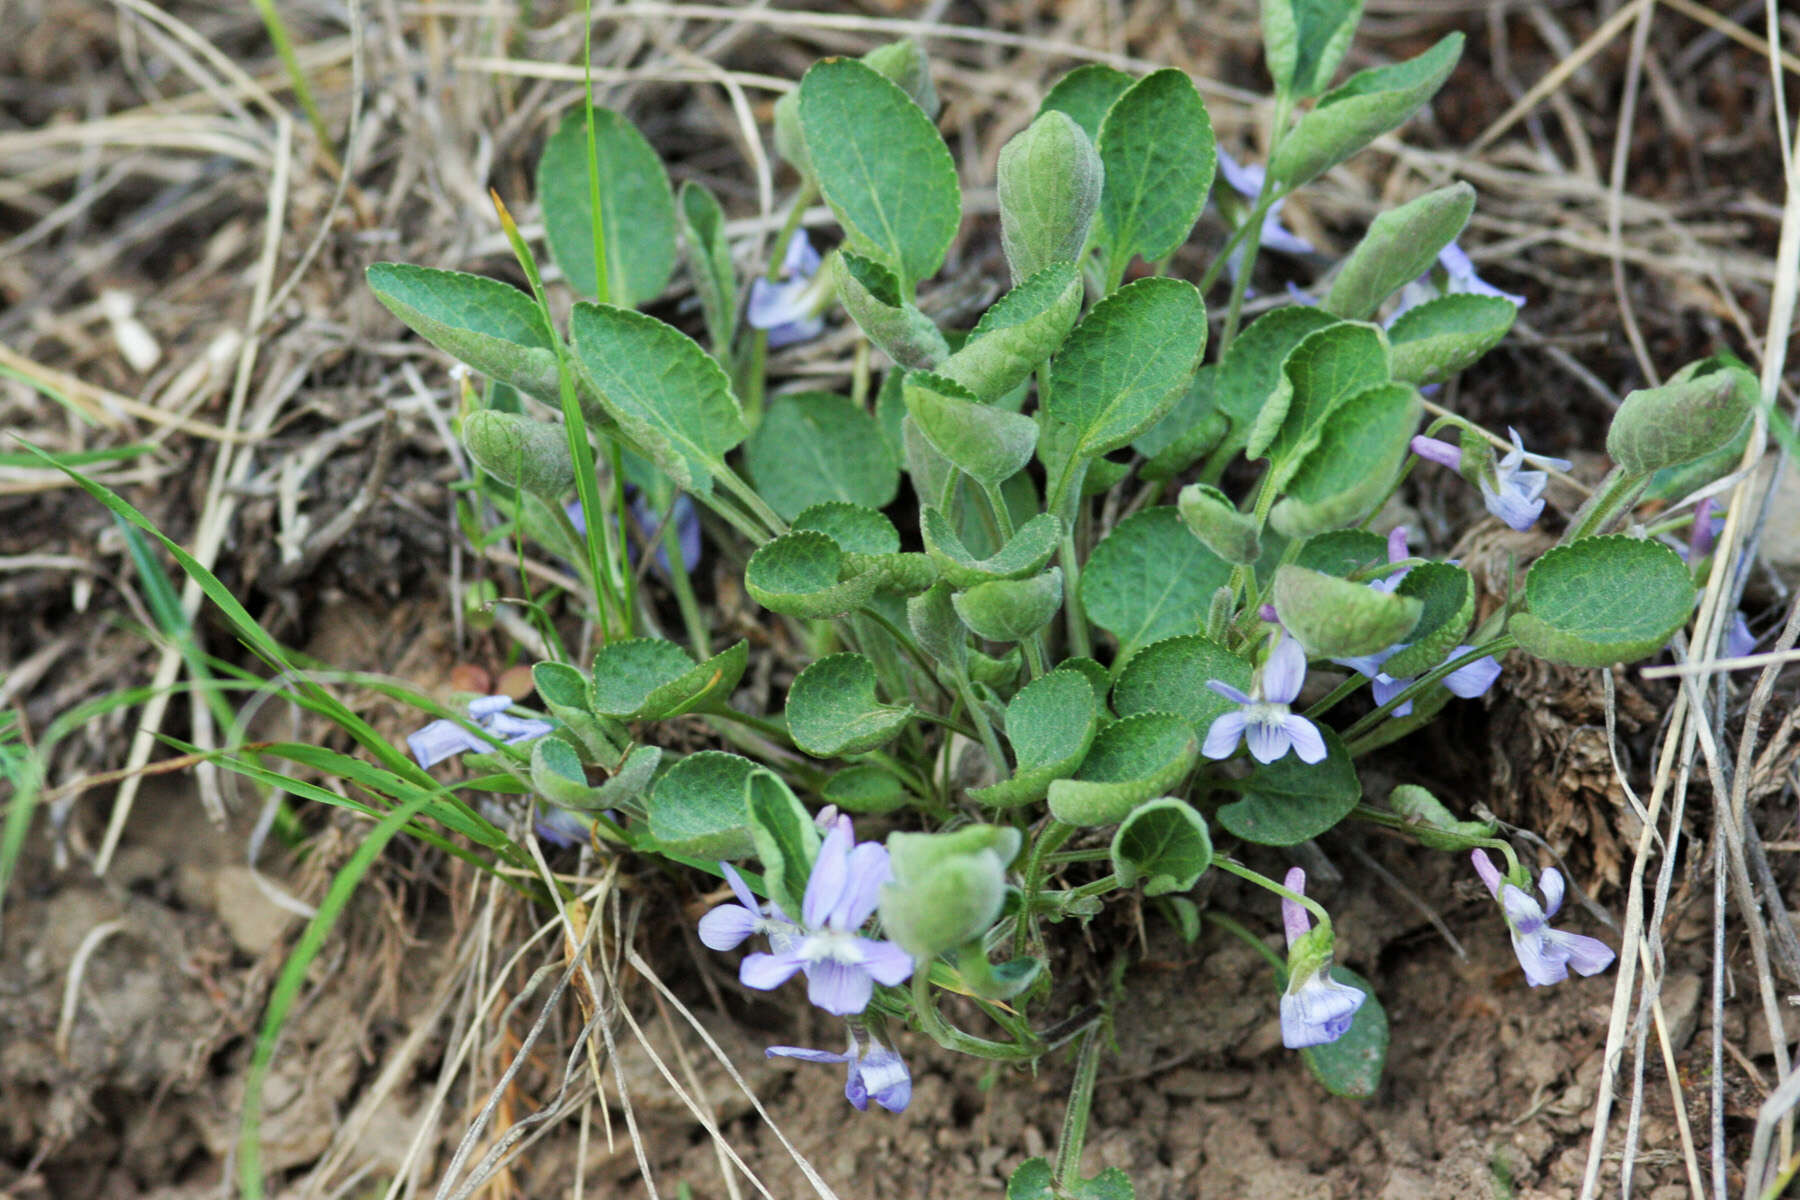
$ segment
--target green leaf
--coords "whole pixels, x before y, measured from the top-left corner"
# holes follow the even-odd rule
[[[366,280],[382,304],[430,343],[485,375],[555,404],[560,391],[554,335],[536,301],[518,289],[500,281],[476,275],[398,263],[378,262],[366,269]]]
[[[817,758],[827,758],[873,750],[898,736],[915,712],[910,706],[887,706],[877,700],[875,667],[860,654],[842,653],[821,658],[800,672],[791,686],[785,707],[788,730],[796,746]]]
[[[1338,322],[1335,318],[1315,307],[1295,304],[1272,310],[1252,323],[1228,346],[1218,367],[1218,377],[1214,392],[1214,406],[1231,424],[1224,444],[1244,451],[1266,405],[1283,381],[1283,366],[1289,354],[1310,335]],[[1264,447],[1248,457],[1260,457]]]
[[[1170,68],[1152,72],[1136,82],[1113,102],[1102,122],[1096,145],[1105,174],[1100,209],[1109,266],[1116,279],[1134,254],[1151,263],[1169,256],[1186,240],[1204,206],[1216,166],[1215,138],[1206,106],[1186,72]]]
[[[1064,1191],[1056,1190],[1051,1166],[1045,1158],[1038,1157],[1024,1161],[1014,1171],[1007,1183],[1006,1200],[1134,1200],[1135,1194],[1128,1175],[1119,1167],[1106,1168],[1093,1178],[1064,1180]]]
[[[891,876],[881,889],[879,913],[885,934],[913,956],[923,970],[937,954],[960,947],[985,933],[999,917],[1006,896],[1005,868],[1016,856],[1023,836],[1011,826],[967,825],[949,833],[893,833],[887,838]]]
[[[644,638],[607,643],[596,654],[593,667],[592,702],[594,711],[623,720],[650,720],[670,718],[698,710],[717,708],[726,700],[741,679],[747,664],[748,644],[745,640],[697,665],[679,645],[660,639]]]
[[[1360,71],[1339,87],[1325,94],[1282,140],[1268,167],[1271,177],[1292,191],[1355,154],[1382,134],[1398,127],[1429,101],[1446,80],[1461,55],[1464,35],[1453,31],[1420,56],[1402,63]]]
[[[938,566],[943,578],[954,588],[966,589],[991,580],[1027,578],[1040,572],[1061,545],[1061,523],[1051,514],[1041,513],[1020,527],[1001,550],[987,559],[976,559],[965,547],[944,515],[935,508],[925,504],[921,509],[920,531],[927,553]]]
[[[570,322],[579,364],[607,412],[683,490],[710,496],[714,474],[726,471],[722,456],[741,442],[748,432],[727,376],[717,362],[687,335],[654,318],[615,306],[577,303]]]
[[[1318,726],[1328,749],[1327,758],[1316,764],[1304,764],[1292,753],[1272,763],[1258,765],[1244,784],[1241,798],[1221,807],[1216,814],[1218,822],[1233,835],[1258,844],[1281,846],[1297,844],[1331,829],[1354,809],[1361,796],[1361,786],[1351,757],[1336,733],[1323,725]]]
[[[1428,790],[1417,785],[1403,784],[1395,787],[1389,795],[1388,805],[1397,814],[1406,819],[1409,829],[1420,844],[1432,849],[1450,852],[1466,851],[1476,848],[1480,843],[1497,835],[1498,827],[1495,821],[1461,821]]]
[[[1072,775],[1088,753],[1098,727],[1099,704],[1087,679],[1078,672],[1059,668],[1022,687],[1006,707],[1005,732],[1016,762],[1013,776],[990,787],[970,790],[970,797],[983,806],[1004,809],[1041,801],[1052,781]]]
[[[768,897],[785,913],[797,917],[802,911],[802,900],[822,839],[809,813],[794,796],[784,781],[767,769],[758,767],[749,773],[739,804],[746,810],[756,854],[763,867]]]
[[[1350,1028],[1334,1042],[1305,1048],[1300,1053],[1316,1079],[1332,1095],[1361,1099],[1372,1098],[1378,1090],[1389,1045],[1389,1028],[1387,1016],[1371,984],[1359,974],[1334,964],[1329,974],[1337,982],[1359,988],[1367,997],[1354,1015]]]
[[[1466,636],[1474,614],[1475,591],[1473,578],[1465,569],[1448,563],[1429,562],[1409,570],[1396,590],[1398,595],[1414,597],[1423,603],[1422,615],[1409,635],[1409,645],[1393,654],[1383,666],[1384,672],[1394,679],[1410,678],[1438,665]]]
[[[1029,417],[984,404],[962,385],[945,377],[912,371],[905,378],[903,396],[909,415],[932,448],[960,470],[985,486],[996,486],[1029,463],[1038,438],[1038,424]]]
[[[1031,578],[1016,580],[996,580],[982,583],[952,596],[953,607],[964,624],[978,636],[993,641],[1008,642],[1021,641],[1048,623],[1060,609],[1064,597],[1061,568],[1051,567],[1048,571]]]
[[[890,771],[881,766],[862,764],[847,767],[834,773],[822,791],[823,800],[845,812],[856,814],[882,814],[898,810],[908,804],[910,796]]]
[[[1075,438],[1070,455],[1077,460],[1096,457],[1126,445],[1162,418],[1189,383],[1207,338],[1206,309],[1197,289],[1182,280],[1149,276],[1122,287],[1096,304],[1071,334],[1052,364],[1048,414],[1072,427]]]
[[[1342,578],[1368,567],[1386,563],[1386,542],[1379,536],[1363,530],[1336,530],[1307,538],[1293,565]]]
[[[1461,233],[1475,207],[1475,191],[1464,181],[1422,195],[1394,209],[1380,213],[1339,270],[1323,305],[1328,312],[1349,320],[1368,320],[1388,296],[1434,267],[1438,253]]]
[[[1277,92],[1296,98],[1317,96],[1329,83],[1348,48],[1362,12],[1362,0],[1262,0],[1261,21],[1266,61]]]
[[[1215,387],[1218,377],[1218,367],[1208,364],[1197,370],[1188,388],[1179,394],[1176,403],[1162,419],[1135,439],[1131,447],[1147,459],[1138,469],[1138,476],[1146,482],[1165,482],[1181,474],[1196,461],[1222,443],[1230,431],[1229,419],[1215,405]]]
[[[1278,384],[1252,432],[1245,454],[1253,459],[1267,454],[1273,464],[1265,486],[1283,487],[1317,444],[1334,411],[1361,391],[1389,381],[1390,373],[1386,341],[1380,330],[1367,324],[1341,322],[1311,334],[1287,355]]]
[[[1121,823],[1111,842],[1111,860],[1120,884],[1128,888],[1143,879],[1145,897],[1189,891],[1212,862],[1213,850],[1205,819],[1193,807],[1178,798],[1164,797],[1152,800],[1131,812]]]
[[[521,488],[548,502],[557,503],[575,486],[575,471],[565,430],[560,424],[535,420],[511,413],[481,408],[463,418],[461,432],[463,443],[478,465],[505,485]]]
[[[791,528],[796,532],[810,530],[825,534],[847,553],[871,556],[896,555],[900,545],[899,533],[887,517],[871,508],[838,501],[830,501],[811,506],[795,515]]]
[[[1526,577],[1526,611],[1513,615],[1508,628],[1526,651],[1546,660],[1579,667],[1601,667],[1645,658],[1661,649],[1692,613],[1695,592],[1691,576],[1676,552],[1659,542],[1616,535],[1586,539],[1552,549],[1532,565]]]
[[[937,449],[908,411],[901,417],[900,430],[906,473],[915,492],[922,502],[942,508],[951,506],[961,478],[953,463]]]
[[[899,464],[873,418],[849,398],[828,392],[804,392],[779,395],[771,400],[760,423],[744,447],[744,463],[760,495],[781,518],[792,521],[803,509],[827,501],[839,501],[879,509],[894,501],[899,485]]]
[[[1002,248],[1016,283],[1055,263],[1075,263],[1085,250],[1100,200],[1104,171],[1090,135],[1068,114],[1048,109],[1001,148],[995,184],[1000,211]]]
[[[618,807],[640,814],[648,811],[641,800],[650,786],[663,756],[663,749],[655,746],[639,746],[632,750],[609,779],[602,784],[594,801],[596,808]]]
[[[662,849],[705,859],[736,859],[748,856],[756,847],[745,802],[746,787],[758,764],[738,755],[703,750],[680,759],[655,783],[648,800],[650,832]]]
[[[1119,639],[1121,662],[1142,646],[1178,634],[1195,633],[1201,629],[1214,592],[1229,581],[1231,566],[1199,542],[1187,529],[1175,507],[1148,508],[1124,520],[1095,547],[1079,579],[1080,597],[1090,620]]]
[[[1702,458],[1733,442],[1758,404],[1759,389],[1756,377],[1739,364],[1723,364],[1715,358],[1688,365],[1662,386],[1629,392],[1615,414],[1607,437],[1607,453],[1628,473],[1644,475]]]
[[[1227,562],[1242,565],[1252,565],[1258,561],[1262,554],[1257,520],[1252,515],[1241,512],[1220,489],[1204,483],[1192,483],[1181,489],[1177,499],[1177,508],[1190,532],[1212,551]]]
[[[630,309],[657,298],[669,281],[677,250],[675,205],[668,177],[659,156],[631,123],[615,111],[593,108],[593,131],[609,288],[608,301]],[[583,297],[598,296],[586,114],[580,107],[566,113],[538,163],[537,186],[550,252],[572,288]]]
[[[1470,365],[1499,343],[1512,326],[1519,308],[1505,298],[1469,293],[1456,293],[1425,302],[1402,313],[1387,330],[1391,345],[1392,373],[1396,379],[1418,384],[1444,380]]]
[[[629,738],[628,731],[616,721],[593,712],[587,676],[572,666],[551,662],[539,662],[532,667],[532,674],[537,693],[567,734],[575,738],[585,751],[589,762],[610,765],[618,761]]]
[[[807,618],[838,617],[862,607],[881,584],[878,574],[867,571],[839,580],[846,563],[843,551],[831,537],[813,530],[788,533],[767,543],[753,554],[745,569],[745,588],[758,603],[775,612]]]
[[[1423,411],[1418,393],[1409,384],[1385,383],[1364,389],[1332,410],[1315,446],[1287,481],[1283,498],[1270,513],[1270,524],[1284,537],[1299,538],[1361,522],[1377,510],[1392,492]]]
[[[909,369],[929,370],[938,367],[950,353],[948,344],[936,324],[909,300],[893,272],[880,262],[842,249],[833,259],[837,292],[846,310],[870,340],[898,364]]]
[[[901,276],[903,292],[936,272],[961,220],[961,199],[952,156],[931,121],[905,91],[859,61],[827,58],[808,70],[799,89],[799,115],[813,172],[853,251],[881,260]]]
[[[906,604],[908,627],[920,648],[939,664],[955,669],[966,663],[968,656],[967,633],[951,602],[951,584],[941,581],[930,589],[909,599]]]
[[[717,198],[702,184],[694,180],[683,181],[677,195],[677,210],[687,255],[688,269],[700,302],[713,353],[722,360],[728,356],[736,325],[738,284],[730,247],[724,232],[725,216]]]
[[[1367,586],[1293,565],[1278,567],[1274,583],[1274,604],[1281,622],[1313,657],[1340,658],[1374,654],[1405,639],[1416,626],[1424,605],[1413,597],[1381,592]]]
[[[1053,111],[1059,111],[1071,117],[1091,140],[1097,140],[1104,118],[1114,102],[1134,84],[1133,76],[1104,64],[1085,64],[1069,72],[1051,88],[1040,104],[1038,115]]]
[[[1122,717],[1147,712],[1172,713],[1185,719],[1195,733],[1203,737],[1215,719],[1240,706],[1206,686],[1213,679],[1248,692],[1254,674],[1249,662],[1200,634],[1189,634],[1157,641],[1135,654],[1120,673],[1112,692],[1113,709]]]
[[[552,803],[561,807],[578,811],[595,811],[599,806],[594,803],[600,789],[590,784],[580,757],[574,747],[557,736],[538,738],[531,747],[530,777],[533,789]]]
[[[1079,316],[1083,293],[1078,271],[1072,262],[1053,262],[1025,280],[986,311],[962,347],[942,363],[938,373],[957,382],[985,401],[994,402],[1022,383],[1061,346]]]
[[[1100,731],[1075,777],[1052,782],[1048,790],[1048,805],[1053,816],[1071,825],[1094,826],[1117,823],[1144,801],[1173,789],[1190,771],[1198,755],[1199,739],[1185,719],[1168,713],[1145,713],[1122,718]]]

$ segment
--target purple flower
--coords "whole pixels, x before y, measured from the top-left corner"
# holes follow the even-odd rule
[[[1475,869],[1490,893],[1499,900],[1512,936],[1513,948],[1531,986],[1545,986],[1565,980],[1570,967],[1585,977],[1604,971],[1616,957],[1613,950],[1596,938],[1551,928],[1547,921],[1561,908],[1565,885],[1561,873],[1553,867],[1543,870],[1537,882],[1546,902],[1542,907],[1529,893],[1504,878],[1484,850],[1476,849],[1471,855]]]
[[[807,976],[810,1002],[828,1012],[849,1016],[865,1010],[876,982],[892,987],[908,979],[913,969],[912,957],[892,942],[863,937],[857,932],[875,911],[880,887],[890,877],[887,850],[875,842],[854,845],[851,819],[840,815],[824,839],[803,895],[801,920],[797,923],[773,904],[761,907],[729,866],[720,864],[741,903],[716,907],[700,921],[700,940],[713,950],[730,950],[754,933],[768,933],[773,953],[751,953],[740,964],[740,981],[747,987],[770,991],[801,971]]]
[[[1430,271],[1402,289],[1398,305],[1385,323],[1389,327],[1406,311],[1440,296],[1465,293],[1491,296],[1507,300],[1521,308],[1526,302],[1525,297],[1506,292],[1480,279],[1469,256],[1454,241],[1441,250],[1437,257],[1438,265],[1446,273],[1442,286],[1435,282]]]
[[[1350,1028],[1355,1014],[1368,997],[1362,990],[1330,978],[1333,944],[1328,924],[1314,931],[1306,908],[1297,901],[1282,897],[1282,909],[1289,953],[1289,980],[1279,1005],[1284,1046],[1293,1050],[1337,1041]],[[1288,871],[1284,883],[1289,891],[1305,895],[1305,872],[1297,866]]]
[[[1306,655],[1297,641],[1283,631],[1253,684],[1251,695],[1217,679],[1206,683],[1210,689],[1242,706],[1238,710],[1222,714],[1211,723],[1202,751],[1210,759],[1225,759],[1234,753],[1241,737],[1256,761],[1267,764],[1282,758],[1291,747],[1302,762],[1312,764],[1324,760],[1328,750],[1317,727],[1308,719],[1288,709],[1303,685],[1306,671]]]
[[[1219,173],[1230,188],[1253,205],[1263,190],[1266,172],[1261,165],[1240,163],[1221,147],[1216,150]],[[1285,197],[1274,202],[1264,216],[1260,237],[1260,247],[1283,253],[1301,255],[1312,253],[1315,248],[1309,241],[1298,236],[1281,224],[1278,214],[1285,203]],[[1227,263],[1230,276],[1235,280],[1241,271],[1245,246],[1240,242],[1231,252]]]
[[[1691,564],[1698,561],[1711,552],[1724,525],[1724,514],[1714,516],[1715,498],[1709,496],[1701,500],[1696,506],[1688,546],[1683,554],[1683,559]]]
[[[866,1111],[870,1097],[889,1112],[903,1112],[910,1102],[911,1084],[909,1071],[900,1055],[871,1036],[866,1047],[860,1042],[853,1025],[849,1037],[849,1050],[839,1053],[800,1047],[773,1046],[764,1051],[768,1057],[785,1057],[819,1063],[846,1063],[848,1067],[845,1097],[858,1111]]]
[[[824,319],[818,312],[822,299],[814,283],[822,261],[802,230],[795,230],[786,248],[779,279],[774,280],[758,277],[752,281],[747,308],[747,320],[752,327],[767,330],[769,347],[778,348],[818,337],[824,328]]]
[[[1739,658],[1753,653],[1756,649],[1759,639],[1749,628],[1743,613],[1740,609],[1735,613],[1731,624],[1727,630],[1722,648],[1726,657]]]
[[[1489,461],[1476,480],[1487,510],[1518,532],[1529,529],[1546,506],[1542,496],[1549,479],[1545,470],[1522,470],[1527,462],[1533,466],[1566,470],[1572,464],[1567,460],[1527,453],[1516,430],[1508,427],[1513,447],[1497,466]],[[1412,439],[1411,448],[1421,458],[1458,470],[1463,467],[1462,449],[1432,438],[1419,436]]]
[[[1384,705],[1412,685],[1415,677],[1393,678],[1382,669],[1387,660],[1407,645],[1401,644],[1372,655],[1333,659],[1335,663],[1352,668],[1372,680],[1371,691],[1376,704]],[[1500,663],[1490,654],[1449,673],[1442,681],[1446,688],[1459,698],[1471,699],[1486,694],[1503,670]],[[1395,708],[1389,716],[1404,717],[1412,712],[1413,702],[1408,700]],[[1445,661],[1459,657],[1474,648],[1464,643],[1456,647],[1446,656]]]
[[[468,707],[470,721],[490,735],[487,739],[481,738],[457,722],[446,719],[434,720],[406,738],[409,750],[423,769],[466,751],[484,752],[493,748],[494,742],[516,744],[550,733],[553,727],[548,721],[515,717],[505,711],[514,704],[509,696],[491,695],[470,701]]]
[[[1387,558],[1390,566],[1411,557],[1408,542],[1408,529],[1404,526],[1396,526],[1387,536]],[[1394,593],[1411,568],[1390,573],[1383,577],[1371,581],[1369,586],[1375,590],[1389,594]]]

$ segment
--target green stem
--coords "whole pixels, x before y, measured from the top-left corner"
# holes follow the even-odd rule
[[[1116,874],[1110,874],[1062,893],[1059,899],[1062,903],[1107,894],[1118,889],[1121,885]]]
[[[1046,856],[1057,850],[1078,831],[1078,827],[1051,817],[1032,844],[1024,873],[1024,898],[1027,913],[1032,909],[1042,885]],[[1021,919],[1015,937],[1014,952],[1019,955],[1026,951],[1033,923]]]
[[[1070,653],[1075,656],[1092,658],[1092,648],[1085,611],[1079,594],[1080,572],[1077,549],[1072,529],[1066,526],[1060,553],[1060,561],[1064,575],[1064,610]]]
[[[1227,915],[1209,910],[1203,913],[1204,918],[1237,937],[1268,960],[1279,976],[1286,976],[1286,962],[1260,938],[1242,924]]]
[[[680,533],[673,518],[673,504],[663,516],[660,534],[668,564],[669,580],[685,627],[697,658],[703,660],[711,656],[708,627],[699,606],[682,552]]]
[[[1399,694],[1358,720],[1341,735],[1346,744],[1352,743],[1366,734],[1397,707],[1418,697],[1451,673],[1484,657],[1501,655],[1516,647],[1516,640],[1510,635],[1503,635],[1493,640],[1474,647],[1459,657],[1447,661],[1421,676]]]
[[[1267,890],[1286,900],[1294,901],[1305,907],[1318,923],[1329,931],[1330,916],[1319,903],[1300,893],[1295,892],[1267,877],[1227,857],[1214,858],[1213,865]]]
[[[1080,1178],[1079,1168],[1103,1044],[1101,1027],[1096,1025],[1085,1033],[1078,1053],[1074,1077],[1061,1131],[1053,1177],[1053,1188],[1059,1192],[1069,1188]]]
[[[996,1042],[969,1034],[950,1025],[939,1012],[930,990],[929,969],[925,964],[915,964],[912,980],[913,1009],[923,1031],[947,1048],[977,1057],[994,1061],[1020,1061],[1037,1057],[1041,1050],[1035,1045]]]
[[[754,329],[751,336],[751,346],[740,391],[744,398],[744,420],[753,432],[761,420],[766,384],[765,378],[768,346],[766,330]],[[803,220],[806,208],[816,196],[816,190],[810,181],[804,181],[791,200],[783,225],[778,233],[774,252],[769,258],[763,278],[778,280],[787,245]]]
[[[1568,545],[1578,540],[1599,533],[1617,516],[1635,501],[1637,492],[1647,481],[1648,475],[1628,473],[1621,467],[1615,467],[1578,511],[1558,545]]]
[[[1332,708],[1365,685],[1368,681],[1360,673],[1352,671],[1346,679],[1322,699],[1306,710],[1303,714],[1307,719],[1316,721]]]

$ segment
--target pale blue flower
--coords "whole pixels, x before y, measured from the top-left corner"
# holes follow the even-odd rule
[[[1223,759],[1233,755],[1241,738],[1255,760],[1267,764],[1282,758],[1291,748],[1302,762],[1312,764],[1324,760],[1328,750],[1317,727],[1306,717],[1291,712],[1289,705],[1296,699],[1304,683],[1307,657],[1297,641],[1283,631],[1248,694],[1220,680],[1209,680],[1206,687],[1238,704],[1239,708],[1219,716],[1210,725],[1202,751],[1210,759]]]
[[[815,283],[822,261],[803,230],[795,230],[786,248],[779,279],[773,280],[759,276],[752,281],[745,318],[752,327],[767,330],[769,347],[778,348],[819,337],[825,322],[819,312],[824,297]]]
[[[1441,249],[1437,257],[1438,265],[1444,272],[1443,283],[1437,283],[1430,271],[1402,288],[1398,304],[1385,323],[1388,327],[1404,313],[1417,306],[1442,296],[1456,294],[1474,294],[1491,296],[1509,301],[1517,307],[1523,307],[1526,301],[1524,296],[1506,292],[1479,278],[1469,256],[1455,241]]]
[[[854,844],[850,817],[839,816],[824,839],[803,895],[801,918],[796,922],[772,903],[760,906],[728,865],[721,864],[741,903],[715,908],[700,921],[700,940],[713,950],[730,950],[754,933],[768,934],[773,953],[751,953],[740,964],[740,981],[747,987],[770,991],[802,971],[807,976],[809,1001],[826,1011],[845,1016],[862,1013],[871,999],[875,982],[891,987],[907,980],[913,969],[912,957],[892,942],[864,937],[858,931],[875,912],[880,888],[891,873],[886,849],[875,843]]]
[[[909,1070],[900,1055],[871,1036],[866,1045],[859,1041],[855,1027],[850,1030],[848,1051],[839,1053],[801,1047],[771,1046],[765,1052],[767,1057],[787,1057],[815,1063],[845,1063],[848,1067],[845,1098],[859,1111],[866,1111],[871,1097],[884,1109],[896,1113],[904,1111],[910,1102],[911,1082]]]
[[[492,737],[483,739],[457,722],[445,719],[434,720],[407,738],[408,748],[421,767],[428,768],[444,760],[467,751],[483,752],[493,749],[494,743],[517,744],[550,733],[553,727],[548,721],[515,717],[506,711],[514,704],[510,696],[492,695],[471,700],[468,706],[469,720]]]
[[[1525,465],[1566,470],[1571,466],[1570,461],[1526,452],[1516,429],[1508,428],[1512,449],[1495,465],[1490,462],[1476,480],[1487,510],[1514,530],[1523,531],[1532,527],[1547,503],[1541,498],[1548,482],[1547,470],[1524,470]],[[1411,448],[1419,457],[1456,470],[1462,469],[1463,453],[1459,447],[1425,436],[1412,438]]]
[[[1219,174],[1227,185],[1251,204],[1262,194],[1266,173],[1262,165],[1241,163],[1219,146],[1216,150]],[[1286,201],[1284,197],[1273,203],[1263,218],[1260,236],[1260,247],[1283,253],[1301,255],[1312,253],[1315,248],[1310,242],[1287,229],[1280,221],[1280,211]],[[1230,253],[1227,263],[1229,275],[1235,280],[1241,270],[1245,247],[1241,241]]]
[[[1296,901],[1282,897],[1282,908],[1289,955],[1289,980],[1280,1002],[1280,1015],[1284,1047],[1297,1049],[1335,1042],[1348,1031],[1357,1012],[1368,997],[1364,991],[1331,978],[1332,948],[1327,929],[1314,933],[1306,907]],[[1294,866],[1283,879],[1288,891],[1305,895],[1305,870]]]
[[[1546,902],[1542,906],[1525,891],[1503,877],[1484,850],[1472,850],[1472,864],[1488,889],[1500,902],[1512,937],[1513,947],[1530,986],[1545,986],[1565,980],[1570,967],[1583,976],[1592,976],[1608,968],[1616,956],[1613,950],[1598,939],[1551,928],[1547,922],[1561,907],[1566,887],[1561,873],[1553,867],[1543,870],[1537,882]]]
[[[680,493],[669,508],[669,519],[674,524],[686,571],[692,572],[698,564],[702,551],[702,530],[696,509],[687,494]],[[661,542],[662,514],[648,502],[636,488],[628,485],[627,490],[632,517],[637,527],[644,531],[649,542],[657,546],[655,562],[658,569],[667,575],[669,564],[666,548]],[[565,512],[579,537],[586,537],[585,511],[578,497],[565,505]],[[634,529],[626,547],[629,562],[635,566],[638,559],[638,547]]]

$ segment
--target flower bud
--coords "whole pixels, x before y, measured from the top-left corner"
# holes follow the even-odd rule
[[[1098,153],[1082,128],[1068,115],[1054,109],[1041,114],[1027,129],[1014,136],[1000,151],[996,187],[1001,211],[1002,247],[1016,282],[1022,281],[1053,262],[1074,262],[1084,250],[1099,201],[1104,173]]]
[[[470,414],[462,420],[462,439],[471,456],[486,471],[505,484],[516,486],[553,503],[575,486],[575,476],[566,435],[561,425],[533,420],[514,413],[485,409]]]

